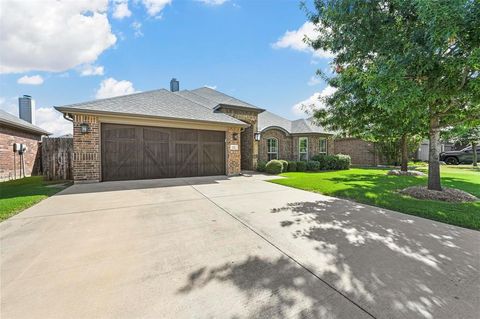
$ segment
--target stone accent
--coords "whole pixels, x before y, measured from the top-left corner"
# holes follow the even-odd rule
[[[41,151],[40,144],[41,136],[14,128],[7,127],[2,125],[0,128],[0,180],[6,180],[13,179],[15,175],[14,162],[13,143],[19,143],[27,146],[27,150],[24,155],[25,173],[27,176],[40,174]],[[20,157],[17,153],[15,156],[16,174],[17,179],[20,175]]]
[[[230,127],[226,132],[226,150],[227,156],[226,161],[227,165],[226,170],[227,175],[231,176],[232,175],[236,175],[240,174],[241,170],[241,140],[240,136],[241,132],[241,128],[237,127]],[[234,140],[234,134],[237,134],[237,140]],[[235,148],[235,144],[238,148],[238,149],[232,149],[231,145]]]
[[[379,158],[377,152],[376,152],[374,143],[355,138],[341,138],[335,140],[334,151],[335,154],[345,154],[351,156],[352,164],[359,165],[366,165],[373,166],[379,164]]]
[[[258,142],[254,140],[254,133],[258,131],[258,112],[242,110],[239,110],[234,108],[222,107],[220,111],[228,115],[246,123],[251,125],[241,132],[241,170],[251,170],[255,169],[257,164],[258,158]]]
[[[101,179],[101,171],[100,124],[97,116],[75,114],[73,120],[73,176],[75,182],[99,182]],[[87,123],[90,127],[90,132],[82,135],[80,128],[81,123]]]

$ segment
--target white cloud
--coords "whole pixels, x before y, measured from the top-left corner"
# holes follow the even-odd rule
[[[136,38],[145,36],[141,30],[142,24],[140,22],[136,21],[134,21],[131,25],[134,30],[134,35]]]
[[[217,85],[205,85],[203,86],[214,90],[218,89],[217,88]]]
[[[64,119],[63,114],[57,111],[51,107],[45,107],[36,109],[36,125],[50,132],[54,136],[59,136],[73,133],[73,126],[71,122]]]
[[[201,2],[207,5],[218,6],[223,4],[229,0],[198,0],[196,1]]]
[[[0,97],[0,109],[4,111],[14,115],[17,116],[19,115],[18,106],[18,99],[17,97],[13,97],[9,98]]]
[[[85,63],[93,63],[101,53],[116,42],[116,37],[112,32],[106,13],[108,5],[108,0],[96,0],[60,1],[54,0],[26,1],[2,0],[2,8],[0,12],[0,19],[2,27],[0,34],[0,49],[1,53],[0,66],[0,73],[19,73],[35,70],[44,71],[61,72]]]
[[[312,76],[307,83],[309,86],[313,86],[317,85],[321,83],[321,79],[316,76]]]
[[[30,76],[25,75],[18,79],[17,82],[18,84],[35,85],[39,85],[43,84],[44,80],[40,75],[36,75]]]
[[[312,53],[315,58],[331,58],[335,56],[330,52],[325,51],[321,50],[313,50],[313,48],[305,42],[305,38],[310,39],[316,39],[318,32],[315,28],[314,24],[310,22],[305,22],[298,30],[290,31],[286,31],[284,35],[273,44],[272,43],[273,48],[279,49],[284,48],[289,48],[297,51],[306,52]]]
[[[167,5],[171,4],[171,0],[142,0],[142,2],[146,8],[147,9],[147,13],[151,16],[157,16],[165,7]]]
[[[312,114],[314,110],[320,109],[324,108],[324,99],[329,96],[336,92],[336,88],[330,86],[326,86],[321,92],[317,92],[305,100],[300,102],[296,104],[292,107],[292,111],[294,115],[301,117]]]
[[[120,19],[118,20],[128,17],[130,17],[132,13],[131,12],[128,7],[128,0],[115,0],[114,2],[114,6],[113,17],[116,19]]]
[[[102,66],[93,65],[89,64],[85,64],[87,65],[84,65],[79,69],[81,77],[82,76],[88,76],[103,75],[104,73],[104,67]]]
[[[131,94],[137,92],[134,88],[132,82],[125,80],[118,81],[113,78],[107,78],[101,82],[100,86],[96,93],[96,99],[106,98],[124,95]]]

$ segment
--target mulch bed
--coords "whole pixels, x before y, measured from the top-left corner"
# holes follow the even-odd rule
[[[473,195],[461,190],[449,188],[445,188],[441,191],[428,190],[426,186],[415,186],[402,189],[400,193],[419,199],[432,200],[436,200],[450,202],[473,202],[479,199]]]
[[[387,172],[387,175],[404,176],[425,176],[426,174],[422,172],[418,171],[412,170],[407,171],[407,172],[399,170],[391,170]]]

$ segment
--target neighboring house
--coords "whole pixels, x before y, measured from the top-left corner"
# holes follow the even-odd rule
[[[196,176],[217,175],[237,175],[243,170],[255,170],[258,161],[276,158],[298,160],[306,160],[317,154],[334,154],[333,135],[308,119],[289,121],[265,110],[215,90],[206,87],[193,90],[178,91],[178,85],[171,85],[171,91],[163,89],[69,105],[54,107],[73,122],[73,173],[75,181],[82,182]]]
[[[415,155],[415,159],[417,160],[424,161],[428,161],[429,159],[429,140],[427,139],[422,141]],[[450,151],[455,150],[454,143],[446,142],[441,142],[440,145],[440,152]]]
[[[38,174],[40,171],[40,155],[39,145],[42,135],[49,135],[49,133],[41,128],[4,111],[0,110],[0,180],[10,179],[20,175],[20,155],[13,153],[13,144],[17,143],[26,145],[27,149],[23,156],[24,158],[25,172],[26,176]]]

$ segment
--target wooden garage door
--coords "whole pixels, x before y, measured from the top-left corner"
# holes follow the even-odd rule
[[[102,146],[102,175],[104,181],[113,180],[145,179],[156,178],[221,175],[225,174],[225,132],[153,127],[112,124],[102,124],[101,130]]]

